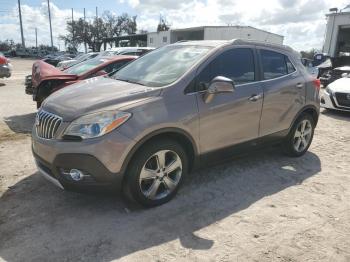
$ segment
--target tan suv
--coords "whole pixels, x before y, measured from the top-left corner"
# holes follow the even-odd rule
[[[300,61],[298,54],[288,47],[248,41],[233,40],[229,41],[197,41],[176,43],[156,50],[130,63],[110,78],[102,77],[93,78],[59,91],[48,97],[38,112],[33,132],[33,152],[39,171],[48,179],[61,188],[73,188],[118,185],[131,198],[146,206],[154,206],[167,202],[174,196],[190,170],[210,161],[222,160],[238,152],[267,143],[282,143],[285,151],[292,156],[302,156],[311,144],[319,113],[319,82],[310,76]]]

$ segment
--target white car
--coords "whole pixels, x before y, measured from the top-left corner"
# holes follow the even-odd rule
[[[344,77],[337,80],[328,85],[327,87],[321,96],[321,107],[325,108],[330,109],[345,111],[350,111],[350,80],[349,75],[348,77]]]

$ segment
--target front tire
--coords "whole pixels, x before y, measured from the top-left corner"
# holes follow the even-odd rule
[[[144,206],[149,207],[157,206],[165,203],[171,200],[176,194],[184,179],[188,172],[188,158],[186,152],[181,145],[175,141],[167,139],[163,139],[159,140],[154,140],[144,145],[136,154],[131,161],[128,168],[126,180],[123,186],[124,193],[129,200],[135,201]]]
[[[305,154],[311,144],[313,138],[315,125],[314,120],[310,114],[303,113],[295,122],[290,132],[283,143],[283,147],[286,154],[293,157],[299,157]]]

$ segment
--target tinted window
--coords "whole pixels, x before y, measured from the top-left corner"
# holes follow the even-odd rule
[[[231,79],[237,84],[242,84],[251,82],[255,81],[255,71],[253,50],[246,48],[237,48],[225,52],[220,55],[216,58],[199,74],[197,83],[199,83],[198,88],[201,90],[207,87],[210,81],[217,76],[223,76]]]
[[[113,63],[105,67],[106,68],[102,69],[108,73],[116,72],[118,70],[127,63],[130,61],[123,61],[119,62]]]
[[[277,78],[286,75],[295,71],[295,69],[291,62],[289,61],[288,57],[282,54],[276,52],[264,50],[261,50],[261,55],[263,70],[263,75],[265,80]]]

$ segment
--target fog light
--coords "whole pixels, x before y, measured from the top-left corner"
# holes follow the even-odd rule
[[[69,172],[70,177],[75,181],[79,181],[83,179],[84,175],[83,172],[77,169],[71,169]]]

